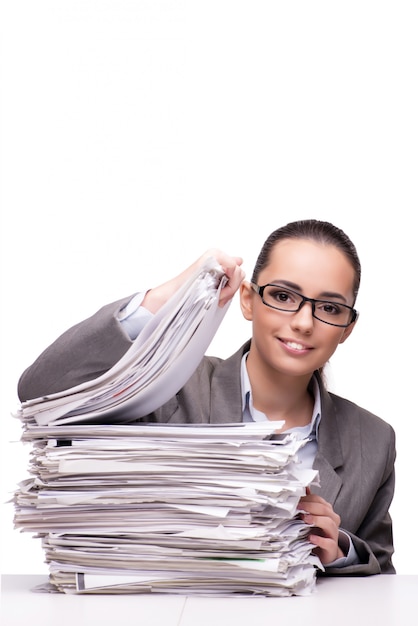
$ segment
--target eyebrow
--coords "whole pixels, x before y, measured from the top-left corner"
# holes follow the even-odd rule
[[[290,281],[278,279],[273,279],[275,280],[269,281],[269,284],[281,285],[289,288],[300,293],[303,291],[300,285],[297,284]],[[329,298],[339,299],[347,303],[347,299],[341,294],[336,292],[329,291],[325,291],[320,294],[320,299]]]

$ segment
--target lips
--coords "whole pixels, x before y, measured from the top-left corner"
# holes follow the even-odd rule
[[[281,342],[290,349],[296,351],[307,351],[312,349],[310,346],[293,341],[289,340],[280,339]]]

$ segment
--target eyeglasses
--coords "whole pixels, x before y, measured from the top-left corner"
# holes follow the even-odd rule
[[[267,306],[280,311],[291,312],[298,312],[306,302],[310,302],[312,309],[312,316],[320,321],[334,326],[343,327],[347,327],[357,319],[358,313],[354,308],[334,301],[319,300],[306,297],[301,294],[280,285],[272,284],[268,284],[261,286],[251,282],[252,289],[261,297],[263,303]]]

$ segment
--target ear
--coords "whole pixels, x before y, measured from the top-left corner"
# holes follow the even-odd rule
[[[242,313],[245,319],[252,322],[253,316],[253,298],[255,294],[248,281],[243,281],[240,286],[240,305]]]
[[[341,338],[339,342],[341,344],[345,342],[346,340],[351,334],[357,322],[358,318],[357,316],[357,318],[351,325],[346,328],[345,328]]]

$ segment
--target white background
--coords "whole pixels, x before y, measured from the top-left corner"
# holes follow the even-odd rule
[[[331,359],[330,388],[375,412],[393,425],[397,434],[397,489],[392,509],[396,549],[394,561],[399,574],[417,573],[415,466],[417,439],[416,373],[417,333],[416,237],[418,116],[417,65],[417,11],[415,2],[257,1],[10,0],[1,2],[2,78],[1,336],[2,503],[10,499],[18,482],[27,476],[27,447],[20,443],[20,423],[10,415],[17,408],[16,383],[20,373],[59,333],[106,303],[171,277],[212,245],[243,256],[248,275],[266,235],[289,220],[311,217],[333,221],[355,241],[363,264],[363,280],[358,305],[361,315],[355,332]],[[13,506],[6,503],[1,509],[2,573],[47,573],[39,540],[13,529]],[[234,301],[209,351],[224,357],[235,351],[251,332]]]

